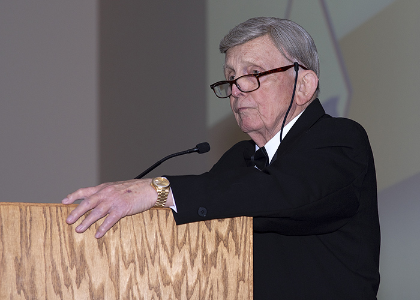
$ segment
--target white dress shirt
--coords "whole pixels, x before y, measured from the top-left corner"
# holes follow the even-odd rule
[[[269,157],[269,163],[271,163],[271,161],[277,150],[280,144],[280,135],[281,129],[276,135],[267,142],[264,146],[266,150]],[[301,115],[302,115],[303,111],[293,119],[285,126],[284,125],[282,139],[284,139],[284,138]],[[257,145],[255,145],[255,151],[257,151],[260,147]]]

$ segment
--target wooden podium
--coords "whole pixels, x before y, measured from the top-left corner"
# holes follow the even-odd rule
[[[17,203],[0,203],[0,299],[198,299],[253,299],[252,218],[246,217],[200,222],[176,226],[170,209],[155,209],[122,219],[101,239],[93,238],[98,225],[93,225],[83,234],[76,233],[75,228],[81,221],[69,226],[65,221],[67,216],[76,205]]]

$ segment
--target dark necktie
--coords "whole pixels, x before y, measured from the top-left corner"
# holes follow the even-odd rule
[[[265,167],[269,165],[269,159],[268,154],[264,146],[263,148],[259,148],[255,153],[255,154],[250,157],[250,164],[251,166],[255,166],[260,170],[264,169]]]

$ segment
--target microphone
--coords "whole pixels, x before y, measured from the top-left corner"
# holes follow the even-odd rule
[[[197,144],[195,148],[190,149],[176,153],[169,155],[162,159],[157,162],[140,174],[133,179],[139,179],[143,177],[151,171],[153,170],[163,162],[173,157],[191,153],[196,152],[200,154],[206,153],[210,151],[210,147],[209,143],[205,142]]]

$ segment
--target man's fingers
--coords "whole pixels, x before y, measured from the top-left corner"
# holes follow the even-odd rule
[[[76,232],[81,233],[85,231],[94,223],[98,220],[105,216],[108,212],[107,210],[100,206],[99,206],[95,208],[94,208],[81,223],[76,228]]]
[[[108,215],[99,227],[95,235],[96,238],[100,238],[114,225],[124,216],[120,214],[115,211],[108,210],[103,207],[98,206],[91,211],[87,217],[83,220],[81,224],[76,227],[76,232],[81,233],[86,231],[91,225],[99,220],[108,214]]]
[[[105,219],[98,229],[95,235],[95,238],[100,238],[105,235],[105,234],[108,230],[112,228],[112,226],[116,224],[122,217],[120,217],[114,214],[109,214]]]
[[[80,217],[90,210],[94,208],[96,205],[92,198],[86,198],[70,213],[66,220],[67,224],[72,224],[77,221]],[[89,217],[92,213],[88,216]]]
[[[83,199],[79,205],[69,214],[66,220],[67,224],[73,224],[82,216],[89,211],[91,211],[82,222],[76,227],[76,232],[84,232],[94,223],[100,219],[108,215],[98,229],[95,237],[100,238],[117,222],[123,217],[147,210],[155,204],[156,191],[150,185],[151,178],[141,180],[131,180],[123,182],[104,183],[95,187],[79,189],[62,200],[62,204],[70,204],[79,199]]]
[[[63,204],[72,204],[74,201],[87,198],[96,193],[100,188],[100,186],[95,186],[97,187],[82,188],[70,194],[65,198],[62,201]]]

